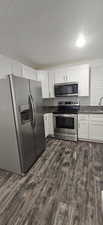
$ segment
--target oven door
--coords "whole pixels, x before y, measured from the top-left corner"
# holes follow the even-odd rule
[[[78,119],[78,115],[76,114],[54,114],[54,135],[64,137],[71,137],[71,139],[77,139],[77,133]]]

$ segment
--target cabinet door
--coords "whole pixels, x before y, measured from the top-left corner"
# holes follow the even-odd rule
[[[49,98],[54,98],[54,74],[55,76],[54,71],[53,73],[52,71],[48,73],[49,89]]]
[[[48,113],[48,124],[49,132],[48,130],[49,134],[50,135],[54,135],[53,121],[53,114],[52,113]]]
[[[46,113],[48,114],[44,114],[44,121],[45,133],[45,137],[47,137],[49,135],[54,135],[53,121],[53,114],[51,113]]]
[[[62,83],[67,82],[66,77],[66,72],[64,71],[56,71],[55,74],[55,83]]]
[[[101,96],[103,96],[103,64],[99,66],[98,65],[93,67],[92,66],[91,73],[91,96],[90,101],[91,99],[91,105],[98,105],[99,101]],[[103,105],[103,102],[102,103]]]
[[[88,130],[89,132],[88,123],[87,121],[79,121],[78,124],[78,138],[81,139],[89,139],[89,135]]]
[[[22,65],[22,69],[23,77],[30,79],[37,80],[37,72],[33,69],[32,68],[25,65]]]
[[[89,118],[89,135],[91,140],[98,141],[103,141],[103,115],[90,115]]]
[[[103,141],[103,121],[99,122],[97,122],[91,121],[89,125],[89,136],[91,140],[98,141]]]
[[[89,124],[88,115],[81,114],[79,115],[78,116],[78,138],[81,139],[89,139]]]
[[[79,96],[89,96],[89,66],[88,65],[81,68],[80,69],[79,79],[79,83],[80,91]]]
[[[79,73],[79,69],[77,69],[73,68],[75,69],[70,69],[66,72],[67,80],[71,82],[78,82],[78,84],[80,79],[79,75],[80,71]]]
[[[22,71],[22,64],[18,62],[13,60],[12,65],[12,74],[14,74],[14,75],[22,77],[23,76]]]
[[[0,55],[0,78],[1,78],[7,75],[12,73],[12,60],[4,56]]]
[[[44,126],[45,132],[45,136],[46,138],[49,134],[49,130],[48,121],[48,114],[44,114]]]
[[[37,76],[37,80],[41,82],[42,90],[42,97],[45,98],[49,98],[49,89],[48,76],[48,72],[46,71],[38,71]]]

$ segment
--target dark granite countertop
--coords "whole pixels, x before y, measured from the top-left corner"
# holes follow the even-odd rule
[[[80,106],[80,109],[78,113],[81,114],[103,114],[103,106]],[[43,112],[44,114],[47,113],[52,113],[57,110],[57,106],[44,106],[43,108]]]
[[[52,113],[57,110],[57,106],[44,106],[43,108],[43,112],[44,114],[48,113]]]
[[[80,114],[103,114],[103,111],[84,111],[80,110],[79,113]]]
[[[80,113],[83,114],[103,114],[103,106],[80,106],[79,115]]]

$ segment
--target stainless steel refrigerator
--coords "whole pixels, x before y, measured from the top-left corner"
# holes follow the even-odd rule
[[[45,149],[45,144],[44,123],[42,110],[42,106],[41,87],[40,82],[27,79],[21,77],[17,77],[13,75],[9,75],[3,79],[0,79],[0,168],[12,171],[21,174],[27,172]]]

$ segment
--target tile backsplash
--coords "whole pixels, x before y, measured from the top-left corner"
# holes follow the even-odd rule
[[[58,102],[63,101],[75,101],[79,100],[80,101],[80,105],[90,105],[90,98],[88,97],[56,97],[58,98],[54,98],[44,99],[43,102],[45,106],[57,106],[58,104]]]

